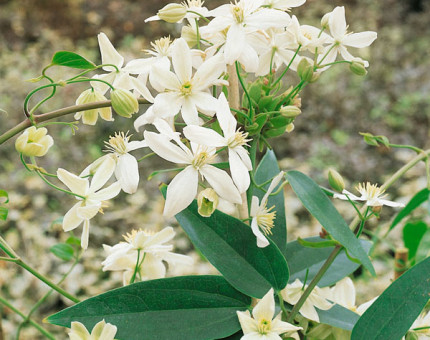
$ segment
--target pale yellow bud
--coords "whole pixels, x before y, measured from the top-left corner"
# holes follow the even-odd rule
[[[327,13],[322,17],[321,22],[321,26],[326,29],[328,28],[329,24],[329,20],[331,13],[332,12],[328,13]]]
[[[284,130],[288,133],[291,133],[294,129],[295,127],[293,123],[291,123],[286,126],[286,130]]]
[[[176,23],[181,21],[185,16],[187,12],[187,11],[186,7],[180,4],[175,3],[171,3],[159,10],[157,14],[160,19],[170,23]]]
[[[218,205],[219,201],[218,195],[216,193],[213,188],[208,188],[200,192],[197,198],[198,206],[198,212],[201,216],[206,217],[210,217],[212,214],[216,209]]]
[[[129,118],[135,113],[139,111],[139,105],[137,100],[135,96],[129,91],[119,88],[115,88],[117,89],[111,91],[111,96],[112,106],[119,115],[124,117]]]
[[[310,63],[308,59],[304,58],[302,58],[302,59],[298,65],[297,69],[297,73],[302,80],[308,82],[310,82],[312,80],[314,73],[313,69],[313,65]]]
[[[45,155],[49,149],[53,144],[53,138],[47,134],[47,128],[37,128],[33,126],[24,131],[22,135],[18,137],[15,143],[15,147],[18,152],[26,156],[33,156],[40,157]]]
[[[342,177],[337,171],[333,169],[329,169],[328,176],[329,185],[335,190],[339,192],[342,192],[345,187],[345,185],[344,181]]]
[[[287,118],[294,118],[301,114],[301,110],[297,106],[291,105],[287,105],[289,106],[285,106],[281,107],[280,112],[282,115],[283,116]]]
[[[110,107],[105,107],[103,108],[98,108],[77,112],[74,116],[75,119],[78,120],[81,118],[83,123],[89,125],[95,125],[97,121],[99,113],[101,118],[107,121],[113,121],[112,115],[112,111]],[[89,89],[81,93],[81,95],[77,98],[76,103],[78,105],[106,101],[107,99],[102,93],[94,89]]]
[[[367,74],[367,69],[366,71],[365,65],[363,60],[359,58],[354,58],[351,63],[350,66],[350,70],[355,74],[361,76],[363,76]]]

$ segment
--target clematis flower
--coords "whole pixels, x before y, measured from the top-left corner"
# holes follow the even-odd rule
[[[210,116],[214,113],[214,108],[217,104],[217,100],[208,91],[209,87],[217,84],[220,76],[224,69],[224,65],[221,56],[215,56],[205,61],[192,76],[192,61],[191,52],[185,40],[181,38],[176,40],[172,48],[172,62],[175,73],[160,67],[154,67],[153,72],[153,78],[157,79],[157,83],[151,83],[156,90],[160,92],[154,99],[154,113],[162,115],[163,117],[174,116],[180,111],[183,118],[186,124],[190,124],[199,125],[198,111]]]
[[[254,234],[257,238],[257,246],[263,248],[270,244],[265,235],[269,235],[272,234],[271,230],[274,225],[274,220],[276,216],[276,211],[272,211],[274,207],[267,208],[267,203],[269,196],[279,183],[284,176],[284,172],[282,171],[275,177],[274,177],[266,193],[260,203],[257,196],[252,197],[250,214],[252,218],[251,225],[252,230]]]
[[[303,316],[309,319],[314,321],[319,322],[319,317],[315,307],[324,310],[328,310],[334,305],[328,301],[326,297],[328,295],[321,288],[315,287],[309,296],[305,301],[299,312]],[[292,284],[288,284],[281,292],[284,300],[290,304],[295,305],[299,300],[307,286],[306,284],[303,288],[303,283],[297,278]]]
[[[44,127],[40,128],[36,128],[35,126],[31,126],[24,131],[17,139],[15,143],[15,147],[18,152],[26,156],[30,156],[39,157],[44,156],[48,151],[50,147],[54,144],[54,140],[51,136],[47,134],[48,130]]]
[[[108,200],[118,195],[121,189],[120,182],[115,182],[106,188],[101,189],[111,177],[115,168],[115,161],[111,158],[106,158],[98,168],[94,174],[90,183],[89,179],[79,177],[61,168],[57,170],[58,179],[66,185],[73,193],[77,194],[76,198],[79,200],[65,215],[63,221],[63,228],[65,232],[76,229],[80,224],[84,223],[81,239],[81,245],[83,249],[87,249],[88,245],[90,221],[103,207],[103,202]]]
[[[347,32],[347,28],[345,17],[345,8],[342,6],[338,6],[329,14],[328,23],[329,29],[332,36],[332,40],[331,45],[327,46],[322,55],[324,59],[323,63],[330,63],[335,61],[338,53],[344,58],[344,60],[351,61],[355,58],[348,52],[347,47],[362,48],[369,46],[377,37],[377,32],[369,31],[357,33],[351,33]],[[365,67],[368,67],[368,62],[364,61]],[[327,53],[327,56],[323,56]],[[319,60],[321,63],[321,58]]]
[[[264,0],[264,7],[275,9],[279,10],[288,11],[293,7],[298,7],[302,5],[307,1],[305,0]]]
[[[241,327],[243,331],[244,335],[241,339],[244,340],[282,340],[280,334],[295,332],[302,329],[302,327],[297,327],[287,322],[281,321],[280,312],[275,318],[275,305],[273,289],[272,287],[267,293],[254,307],[252,313],[252,318],[249,311],[242,312],[237,310],[237,313]]]
[[[106,121],[113,121],[112,115],[112,111],[111,107],[106,107],[104,108],[99,108],[87,110],[78,112],[74,115],[74,119],[78,120],[82,118],[83,124],[91,125],[95,125],[98,119],[99,114],[101,118]],[[99,91],[92,88],[86,90],[80,94],[76,101],[76,105],[98,102],[107,100],[107,98]]]
[[[109,323],[106,323],[104,319],[97,323],[94,327],[90,334],[86,328],[82,323],[76,321],[71,323],[71,331],[68,335],[70,340],[114,340],[114,337],[117,331],[117,327]]]
[[[135,90],[147,100],[153,103],[153,98],[147,87],[145,82],[130,75],[138,73],[138,71],[134,71],[131,66],[123,68],[124,59],[117,51],[104,33],[100,33],[98,36],[98,40],[100,48],[102,63],[115,65],[118,69],[118,72],[114,66],[104,66],[102,69],[110,73],[102,75],[97,75],[92,78],[103,80],[113,85],[113,87],[118,87],[125,90]],[[103,94],[109,89],[109,86],[99,81],[94,81],[90,83],[94,88],[98,90]]]
[[[198,0],[187,0],[181,4],[174,3],[170,4],[166,5],[163,9],[159,11],[157,15],[148,18],[144,21],[146,22],[158,20],[164,20],[171,23],[181,23],[185,18],[189,21],[203,17],[207,17],[209,12],[207,8],[203,6],[204,1]],[[168,19],[170,14],[172,20],[165,20]],[[172,7],[169,9],[169,5]],[[174,18],[176,14],[177,18]]]
[[[383,195],[384,191],[379,187],[375,184],[368,183],[360,183],[355,189],[362,195],[359,197],[344,189],[341,194],[334,194],[333,198],[338,198],[344,200],[348,200],[348,198],[353,201],[365,201],[368,206],[376,207],[380,207],[386,205],[392,207],[404,207],[404,204],[383,199],[387,195]]]
[[[230,169],[232,178],[240,193],[245,193],[250,184],[250,180],[249,173],[252,169],[252,164],[247,151],[243,146],[250,140],[246,139],[248,134],[236,129],[237,125],[237,121],[231,113],[228,102],[223,92],[218,99],[218,107],[216,110],[216,115],[224,136],[222,136],[213,130],[195,125],[190,125],[184,128],[184,135],[191,141],[198,144],[214,147],[228,147]]]
[[[168,217],[172,217],[187,207],[197,195],[199,174],[205,178],[219,196],[233,203],[241,204],[242,202],[240,194],[229,175],[224,171],[210,164],[214,161],[215,155],[215,148],[211,148],[206,146],[191,143],[191,150],[181,142],[178,136],[167,125],[164,127],[165,133],[158,134],[153,132],[145,131],[144,136],[145,140],[150,148],[161,157],[167,160],[175,163],[187,165],[183,171],[176,175],[169,185],[167,190],[166,201],[164,209],[164,215]],[[176,144],[170,141],[173,139]]]
[[[172,227],[167,227],[156,233],[145,230],[134,230],[123,237],[127,242],[121,242],[113,246],[103,245],[104,248],[108,255],[105,261],[102,262],[103,267],[103,271],[124,271],[123,276],[123,285],[129,284],[134,273],[137,265],[139,266],[135,274],[142,280],[156,279],[165,277],[166,273],[166,268],[163,261],[167,262],[171,265],[178,264],[193,265],[193,260],[188,256],[171,252],[174,246],[164,244],[174,238],[175,233]]]

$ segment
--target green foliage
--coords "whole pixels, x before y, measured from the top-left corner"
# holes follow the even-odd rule
[[[8,193],[4,190],[0,190],[0,220],[6,221],[8,214],[8,208],[1,206],[3,204],[7,204],[9,201]]]
[[[50,248],[50,252],[54,254],[57,257],[64,261],[70,261],[74,256],[74,248],[70,245],[66,243],[61,243],[55,245]]]
[[[73,52],[64,51],[60,51],[55,53],[52,59],[51,63],[52,65],[61,66],[80,69],[92,69],[97,66],[92,62],[77,54]]]
[[[330,234],[336,240],[342,244],[352,256],[356,258],[375,276],[375,272],[373,266],[361,244],[344,220],[324,193],[314,181],[304,174],[297,171],[288,171],[287,178],[296,194],[306,208],[321,224]]]
[[[285,287],[289,278],[289,272],[287,263],[283,255],[273,241],[266,248],[259,248],[256,244],[256,238],[250,227],[239,220],[217,210],[209,217],[203,217],[199,214],[196,199],[190,206],[175,216],[178,221],[191,240],[195,247],[214,265],[230,284],[243,293],[256,298],[262,298],[272,286],[277,292]],[[166,187],[162,187],[162,191],[165,196]]]
[[[269,196],[267,204],[268,208],[275,206],[276,216],[272,230],[273,234],[269,236],[283,253],[285,251],[287,242],[287,230],[285,210],[284,194],[282,190],[277,195]],[[268,150],[260,162],[254,176],[255,180],[258,184],[266,182],[275,176],[280,172],[276,156],[273,150]],[[261,200],[264,195],[264,191],[254,187],[253,194]],[[269,182],[263,188],[267,190],[270,184]]]
[[[115,338],[131,340],[146,339],[171,340],[220,339],[234,334],[241,328],[235,312],[250,309],[251,299],[236,290],[221,276],[186,276],[141,282],[110,291],[84,301],[46,318],[49,323],[65,327],[70,327],[72,321],[78,321],[84,324],[87,329],[92,329],[95,324],[103,319],[119,328]]]
[[[360,318],[353,330],[351,340],[360,340],[364,339],[369,340],[401,339],[404,336],[429,300],[430,292],[430,279],[428,274],[430,273],[430,258],[427,259],[416,265],[410,269],[390,285],[372,305],[367,310]]]
[[[428,229],[427,224],[422,221],[415,222],[411,222],[406,224],[403,229],[403,238],[405,247],[409,249],[409,260],[414,259],[421,241],[424,235]]]

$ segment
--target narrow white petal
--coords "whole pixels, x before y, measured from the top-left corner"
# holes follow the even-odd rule
[[[198,181],[198,173],[196,169],[192,166],[188,166],[176,176],[171,182],[168,187],[166,197],[166,201],[164,211],[164,215],[167,217],[171,217],[178,213],[187,207],[192,202],[195,197],[197,193]]]
[[[172,116],[176,115],[180,111],[184,101],[184,98],[177,92],[164,92],[166,93],[161,93],[156,96],[154,100],[154,108],[153,106],[154,114],[160,118]]]
[[[392,207],[404,207],[405,205],[403,203],[395,202],[383,199],[379,199],[379,202],[383,205],[389,206]]]
[[[250,184],[250,178],[247,166],[243,163],[241,159],[234,149],[229,149],[229,158],[230,170],[232,178],[238,189],[240,193],[245,193],[248,188]]]
[[[242,202],[241,196],[229,175],[226,172],[211,165],[207,164],[200,168],[200,172],[205,178],[217,193],[221,197],[233,203],[241,204]]]
[[[191,95],[191,99],[195,105],[199,110],[200,111],[206,114],[210,114],[212,115],[215,111],[216,107],[218,104],[218,100],[208,93],[202,92],[198,92]]]
[[[126,153],[127,154],[120,155],[115,169],[115,176],[119,182],[123,191],[129,194],[132,194],[136,192],[138,187],[139,179],[138,163],[135,157],[131,156],[130,154]]]
[[[63,230],[67,232],[76,228],[83,222],[82,218],[78,216],[77,211],[80,206],[81,208],[82,202],[78,202],[66,213],[63,219]]]
[[[223,58],[221,54],[218,54],[206,60],[197,70],[193,78],[193,83],[194,87],[201,90],[205,90],[210,86],[214,84],[214,83],[225,70],[225,66]]]
[[[77,216],[84,220],[88,220],[92,218],[98,213],[101,206],[101,203],[97,203],[99,204],[93,204],[89,205],[81,206],[77,208]]]
[[[169,70],[157,65],[152,68],[149,79],[153,87],[159,92],[165,91],[165,89],[173,91],[175,90],[177,91],[181,88],[181,84],[177,77],[174,73]]]
[[[134,141],[128,142],[127,147],[127,151],[130,152],[141,148],[148,147],[147,143],[143,140],[141,141]]]
[[[216,112],[217,117],[221,128],[223,132],[225,137],[228,138],[236,133],[237,122],[230,110],[229,104],[223,92],[218,99],[218,104]]]
[[[88,179],[81,178],[71,173],[64,169],[60,168],[57,171],[57,175],[59,180],[65,184],[73,193],[84,196],[88,193],[89,183]]]
[[[155,59],[156,58],[153,57],[149,58],[144,58],[134,59],[127,63],[127,65],[122,69],[125,71],[131,74],[144,74],[149,73],[151,68],[154,63]]]
[[[355,307],[355,298],[356,294],[354,285],[352,281],[348,276],[340,281],[336,283],[336,284],[332,291],[332,300],[337,303],[349,309]]]
[[[118,181],[105,188],[91,195],[90,198],[96,201],[106,201],[111,199],[117,196],[121,190],[121,185]]]
[[[249,312],[249,311],[242,312],[240,311],[236,311],[242,329],[244,334],[247,334],[252,332],[256,332],[258,329],[258,325],[256,321],[251,316]]]
[[[89,230],[90,224],[89,220],[85,220],[84,223],[83,229],[81,237],[81,246],[83,249],[87,249],[88,248],[89,236]]]
[[[259,64],[259,60],[257,52],[248,44],[246,43],[244,44],[243,44],[241,53],[238,59],[239,62],[243,65],[244,69],[248,72],[256,72],[258,68]]]
[[[184,121],[187,125],[199,125],[199,121],[198,112],[195,103],[189,98],[184,98],[184,101],[181,110],[181,114]]]
[[[272,326],[271,331],[278,334],[284,334],[282,333],[297,331],[303,329],[302,327],[298,327],[291,324],[287,322],[282,321],[278,319],[274,319],[272,322]]]
[[[133,88],[139,92],[139,94],[143,96],[143,98],[152,103],[153,101],[154,103],[154,99],[152,95],[148,89],[145,83],[141,81],[141,80],[137,78],[132,77],[130,78],[132,82]]]
[[[309,319],[314,321],[319,322],[319,317],[317,312],[314,306],[310,301],[309,299],[305,301],[299,312],[305,317]]]
[[[150,279],[155,279],[164,278],[166,274],[166,268],[161,259],[149,253],[145,255],[145,259],[141,268],[141,273],[143,277],[143,278]]]
[[[116,165],[115,161],[112,157],[108,157],[104,159],[104,160],[97,169],[91,181],[89,191],[92,193],[96,192],[99,189],[109,180],[114,172]]]
[[[248,151],[246,150],[241,146],[234,148],[234,150],[240,157],[245,166],[247,167],[248,171],[251,171],[252,169],[252,164]]]
[[[260,230],[260,229],[258,226],[257,220],[255,217],[252,219],[251,226],[252,232],[253,232],[257,239],[257,246],[261,248],[263,248],[269,245],[270,243],[264,235]]]
[[[124,59],[117,51],[112,44],[108,38],[103,32],[98,35],[98,40],[101,54],[102,64],[112,64],[120,68],[123,66]],[[115,68],[111,66],[106,66],[102,68],[107,71],[115,71]]]
[[[146,142],[151,150],[161,157],[171,162],[182,164],[190,164],[190,159],[186,152],[176,145],[170,142],[170,137],[159,134],[153,132],[145,131],[144,136]]]
[[[178,38],[174,43],[172,47],[172,62],[174,70],[179,80],[183,83],[190,81],[192,73],[192,61],[191,52],[186,42],[183,38]]]
[[[252,314],[254,318],[254,319],[259,320],[261,319],[272,320],[274,316],[275,313],[275,309],[274,292],[272,287],[265,295],[257,304],[254,308]]]
[[[183,130],[185,137],[194,143],[215,147],[219,147],[226,146],[227,142],[224,137],[223,137],[213,130],[211,129],[195,125],[187,125]]]
[[[337,6],[332,12],[329,18],[329,28],[331,33],[335,39],[342,39],[344,36],[346,32],[347,26],[346,27],[345,12],[345,8],[342,6]]]
[[[377,33],[372,31],[365,31],[367,32],[353,33],[348,35],[342,40],[343,44],[349,46],[357,48],[361,48],[366,47],[373,43],[373,42],[377,37]]]
[[[291,20],[290,16],[285,12],[274,9],[263,8],[257,11],[252,14],[246,18],[246,25],[251,26],[261,29],[266,29],[274,27],[287,27]]]
[[[169,241],[174,238],[175,233],[172,227],[166,227],[152,236],[145,244],[146,247],[150,247],[152,245],[161,244],[165,243]]]
[[[224,48],[225,62],[230,65],[234,63],[235,61],[239,59],[244,47],[246,38],[242,27],[236,24],[232,25],[228,31],[225,46]]]

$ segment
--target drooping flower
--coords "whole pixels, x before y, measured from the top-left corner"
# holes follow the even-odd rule
[[[379,187],[375,184],[372,184],[369,182],[365,183],[360,183],[355,189],[362,195],[359,197],[344,189],[341,194],[334,194],[333,198],[338,198],[343,200],[362,201],[366,201],[367,206],[376,207],[380,207],[386,205],[392,207],[403,207],[404,204],[387,200],[385,199],[384,190]]]
[[[75,321],[71,323],[71,332],[68,333],[70,340],[113,340],[117,332],[117,327],[109,323],[106,323],[104,319],[97,323],[92,330],[90,334],[86,328],[82,323]]]
[[[181,23],[185,19],[192,20],[197,19],[208,16],[209,12],[207,8],[203,6],[204,1],[200,0],[187,0],[179,4],[175,3],[171,3],[167,5],[158,11],[157,15],[148,18],[144,21],[146,22],[158,20],[163,20],[172,23]]]
[[[164,244],[173,238],[175,234],[172,227],[167,227],[156,233],[145,230],[134,230],[123,237],[127,242],[121,242],[113,246],[103,245],[108,255],[102,263],[103,267],[103,271],[123,271],[123,285],[129,284],[133,275],[137,276],[140,280],[156,279],[165,277],[166,272],[166,268],[163,261],[167,262],[171,265],[178,264],[192,265],[193,260],[188,256],[171,252],[174,246]],[[136,264],[138,267],[136,271]]]
[[[89,178],[82,178],[71,173],[66,170],[61,168],[57,170],[58,179],[66,185],[76,196],[79,202],[74,205],[65,215],[63,221],[63,228],[65,232],[70,231],[76,228],[83,222],[84,226],[81,238],[81,245],[84,250],[88,247],[90,221],[103,207],[103,202],[109,200],[118,195],[121,189],[120,182],[115,182],[106,188],[101,189],[111,177],[115,169],[115,161],[111,158],[105,158],[95,172],[90,183]]]
[[[284,176],[284,172],[282,170],[278,175],[274,177],[267,191],[260,202],[257,196],[252,196],[250,215],[252,217],[251,226],[252,230],[254,234],[257,238],[257,246],[262,248],[267,246],[270,244],[265,235],[273,234],[271,230],[273,228],[276,215],[276,211],[273,211],[274,206],[267,208],[267,203],[269,196],[279,183]]]
[[[48,130],[45,128],[36,128],[35,126],[31,126],[24,131],[17,139],[15,143],[15,147],[18,152],[26,156],[32,156],[39,157],[43,156],[47,153],[49,149],[54,143],[53,138],[47,134]]]
[[[214,161],[215,155],[215,148],[205,146],[191,143],[191,150],[181,142],[177,134],[172,131],[165,122],[164,128],[164,133],[158,134],[153,132],[145,131],[144,134],[145,140],[150,148],[161,157],[171,162],[187,165],[170,183],[167,190],[164,212],[164,216],[171,217],[178,213],[187,207],[196,196],[198,187],[199,174],[206,179],[219,196],[233,203],[241,204],[242,200],[240,194],[229,175],[224,171],[210,164]],[[170,141],[173,139],[176,144]]]
[[[184,135],[191,141],[198,144],[214,147],[228,147],[230,169],[232,178],[240,193],[244,193],[248,188],[250,184],[250,180],[249,173],[252,169],[252,164],[247,151],[244,147],[249,140],[246,139],[248,134],[237,129],[237,121],[231,113],[228,102],[223,92],[218,99],[218,106],[216,110],[217,119],[224,135],[224,137],[213,130],[195,125],[190,125],[184,128]]]
[[[275,305],[273,289],[272,287],[267,293],[256,305],[253,309],[252,314],[252,318],[249,311],[242,312],[237,310],[238,317],[244,336],[240,339],[245,340],[281,340],[281,334],[295,332],[302,329],[302,327],[297,327],[287,322],[281,321],[280,313],[275,317]]]
[[[327,300],[327,294],[320,287],[315,287],[305,301],[299,312],[303,316],[309,319],[314,321],[319,322],[319,317],[317,312],[315,308],[316,307],[322,310],[328,310],[334,305]],[[302,283],[298,278],[292,284],[288,284],[281,292],[284,300],[290,304],[295,305],[299,300],[307,286]]]
[[[103,120],[108,121],[113,121],[112,114],[112,110],[110,106],[109,107],[99,108],[82,111],[78,112],[74,115],[74,119],[78,120],[82,118],[83,124],[91,125],[95,125],[98,119],[99,114]],[[106,101],[107,99],[101,92],[95,89],[91,88],[86,90],[80,94],[76,101],[76,105]]]

